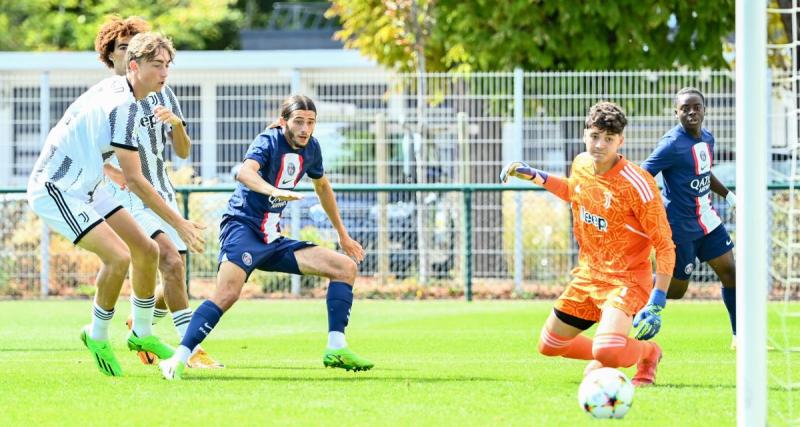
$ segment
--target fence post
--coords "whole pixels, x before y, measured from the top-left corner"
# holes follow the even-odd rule
[[[465,297],[468,302],[472,301],[472,217],[471,213],[472,197],[472,187],[464,187],[463,208],[464,211],[462,228],[463,234],[462,262],[465,287]]]
[[[186,254],[185,279],[185,285],[187,293],[187,297],[191,299],[190,289],[191,271],[190,264],[191,251],[187,249]],[[182,211],[184,219],[189,219],[189,199],[190,191],[185,189],[181,189],[177,190],[182,194]]]
[[[217,176],[217,149],[218,145],[217,130],[217,96],[216,91],[217,87],[215,81],[204,81],[200,86],[201,127],[200,131],[201,167],[201,176],[204,183]]]
[[[522,216],[523,212],[522,205],[522,193],[516,190],[514,193],[515,213],[514,254],[514,285],[515,291],[518,295],[522,293],[523,259],[523,237]],[[523,95],[524,89],[524,74],[521,68],[514,69],[514,116],[513,137],[520,153],[519,159],[522,160],[524,153],[522,149],[524,133],[523,131],[524,109]]]
[[[49,72],[45,71],[41,74],[40,83],[40,120],[39,124],[41,145],[43,146],[47,138],[50,127],[50,97]],[[40,290],[42,298],[49,295],[49,230],[46,224],[42,223],[41,240],[40,252],[41,264],[40,279],[41,285]]]
[[[377,242],[378,270],[377,272],[380,285],[385,285],[390,268],[389,263],[389,225],[387,209],[388,199],[388,194],[382,191],[377,194],[378,208],[378,237]],[[388,155],[386,133],[386,115],[383,113],[378,113],[375,118],[376,181],[378,185],[388,184]]]

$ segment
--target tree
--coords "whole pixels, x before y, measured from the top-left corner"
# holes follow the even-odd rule
[[[723,57],[723,39],[734,30],[734,0],[720,0],[711,7],[703,2],[617,0],[612,2],[596,0],[514,0],[510,1],[478,0],[466,2],[459,0],[417,0],[427,5],[428,16],[415,18],[433,21],[425,45],[425,58],[427,71],[467,70],[482,71],[510,70],[519,67],[528,70],[593,70],[689,68],[711,67],[728,68],[728,63]],[[412,2],[408,0],[333,0],[328,15],[341,19],[344,28],[336,34],[348,47],[355,48],[384,65],[402,71],[411,71],[418,62],[414,57],[415,38],[413,28],[408,25]]]
[[[172,38],[177,48],[191,50],[216,49],[228,49],[238,45],[238,28],[243,15],[232,7],[234,0],[194,0],[190,2],[171,0],[156,2],[144,0],[133,0],[121,3],[114,0],[84,1],[80,0],[63,0],[59,2],[48,0],[38,0],[16,1],[0,0],[0,50],[18,51],[23,50],[48,51],[55,50],[93,50],[96,32],[108,15],[115,14],[123,16],[136,15],[147,19],[156,31],[162,32]]]

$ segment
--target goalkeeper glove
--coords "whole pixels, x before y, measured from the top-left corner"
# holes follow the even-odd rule
[[[666,294],[663,290],[657,289],[653,289],[647,305],[636,314],[633,323],[633,327],[641,326],[634,337],[639,340],[648,340],[653,337],[659,332],[661,325],[661,313],[666,304]]]
[[[513,161],[505,166],[502,170],[499,177],[502,183],[506,183],[511,175],[521,179],[530,180],[540,185],[544,184],[547,180],[548,174],[531,166],[524,162],[518,161]]]

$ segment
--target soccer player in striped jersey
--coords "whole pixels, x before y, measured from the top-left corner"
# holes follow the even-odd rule
[[[189,306],[187,290],[184,284],[187,248],[174,228],[161,218],[134,193],[126,188],[125,178],[119,168],[119,162],[113,157],[105,167],[107,187],[117,201],[125,207],[144,230],[159,246],[159,270],[164,284],[157,287],[154,315],[154,324],[167,315],[168,306],[180,340],[184,335],[193,311]],[[171,143],[177,156],[188,158],[191,142],[179,103],[172,89],[166,83],[159,91],[153,92],[139,102],[138,130],[139,153],[144,177],[151,183],[162,200],[166,202],[173,211],[180,212],[177,205],[175,191],[169,179],[164,153],[167,144]],[[114,16],[103,25],[96,36],[95,47],[101,61],[118,75],[124,75],[126,71],[125,54],[130,39],[138,33],[149,31],[149,24],[141,18],[131,17],[124,19]],[[221,368],[223,366],[198,346],[189,361],[189,367],[202,368]],[[139,356],[143,363],[154,364],[158,360],[151,354],[140,352]],[[127,325],[131,326],[130,318]]]
[[[621,107],[609,102],[600,102],[591,108],[585,122],[584,139],[586,151],[575,158],[569,178],[554,176],[520,162],[512,162],[503,169],[499,178],[504,182],[511,176],[533,181],[572,205],[574,234],[579,246],[578,266],[572,271],[573,278],[557,301],[541,332],[538,349],[544,355],[591,360],[585,371],[603,366],[616,368],[638,365],[633,381],[637,387],[653,384],[662,352],[657,343],[646,341],[658,333],[675,256],[669,224],[653,177],[617,153],[624,141],[623,131],[628,121]],[[657,273],[654,288],[649,255],[655,246]],[[581,333],[599,321],[594,340]],[[632,327],[638,327],[635,340],[628,337]],[[535,218],[535,207],[527,214]]]
[[[722,284],[721,294],[728,313],[733,335],[731,347],[735,349],[736,341],[736,275],[732,241],[720,217],[711,204],[710,192],[714,192],[725,199],[732,208],[735,203],[735,195],[712,174],[715,140],[713,134],[702,126],[706,109],[705,97],[698,89],[687,87],[680,90],[675,97],[675,115],[679,123],[665,134],[655,149],[641,167],[654,176],[661,174],[663,178],[662,196],[673,232],[673,240],[676,246],[676,263],[667,298],[680,299],[685,294],[691,275],[695,268],[695,260],[708,263],[718,276]]]
[[[364,259],[364,250],[358,242],[350,238],[340,217],[331,185],[324,173],[320,143],[313,136],[317,116],[314,102],[308,97],[298,95],[287,98],[282,105],[278,121],[259,134],[251,144],[235,178],[239,181],[221,222],[219,267],[216,289],[212,297],[201,304],[194,313],[188,331],[173,357],[158,364],[163,376],[170,380],[180,379],[191,350],[208,336],[221,317],[239,298],[243,286],[254,269],[321,276],[330,278],[327,293],[328,323],[328,342],[323,358],[324,366],[358,371],[371,369],[374,364],[349,350],[344,334],[349,318],[358,263]],[[304,197],[293,190],[305,174],[310,177],[321,204],[338,234],[340,246],[346,255],[303,241],[297,241],[281,235],[280,220],[287,203]]]
[[[98,187],[102,180],[104,162],[113,155],[117,156],[128,186],[160,216],[173,226],[192,250],[201,252],[204,242],[201,233],[203,226],[186,220],[169,208],[142,174],[137,141],[138,125],[138,102],[152,92],[160,90],[168,75],[168,67],[175,54],[170,40],[152,33],[142,33],[130,40],[126,56],[127,75],[110,77],[93,86],[70,105],[59,122],[51,131],[29,179],[27,196],[30,207],[48,226],[80,247],[96,254],[103,264],[96,280],[97,290],[93,306],[92,323],[83,328],[80,336],[102,373],[111,376],[122,376],[122,369],[108,341],[108,328],[121,287],[131,264],[133,326],[126,341],[130,350],[148,351],[165,358],[171,356],[174,350],[160,341],[151,331],[157,266],[153,259],[158,257],[158,246],[147,236],[128,211]]]

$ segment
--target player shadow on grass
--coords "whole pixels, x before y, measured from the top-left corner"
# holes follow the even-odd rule
[[[291,382],[340,382],[371,381],[407,383],[410,386],[419,383],[477,382],[491,382],[508,381],[503,379],[484,377],[444,377],[440,378],[432,377],[399,377],[367,376],[369,373],[348,373],[342,372],[342,374],[349,374],[349,376],[312,378],[308,377],[279,377],[257,376],[247,376],[233,375],[200,377],[196,376],[188,376],[183,378],[182,381],[245,381],[249,380],[266,381]]]

